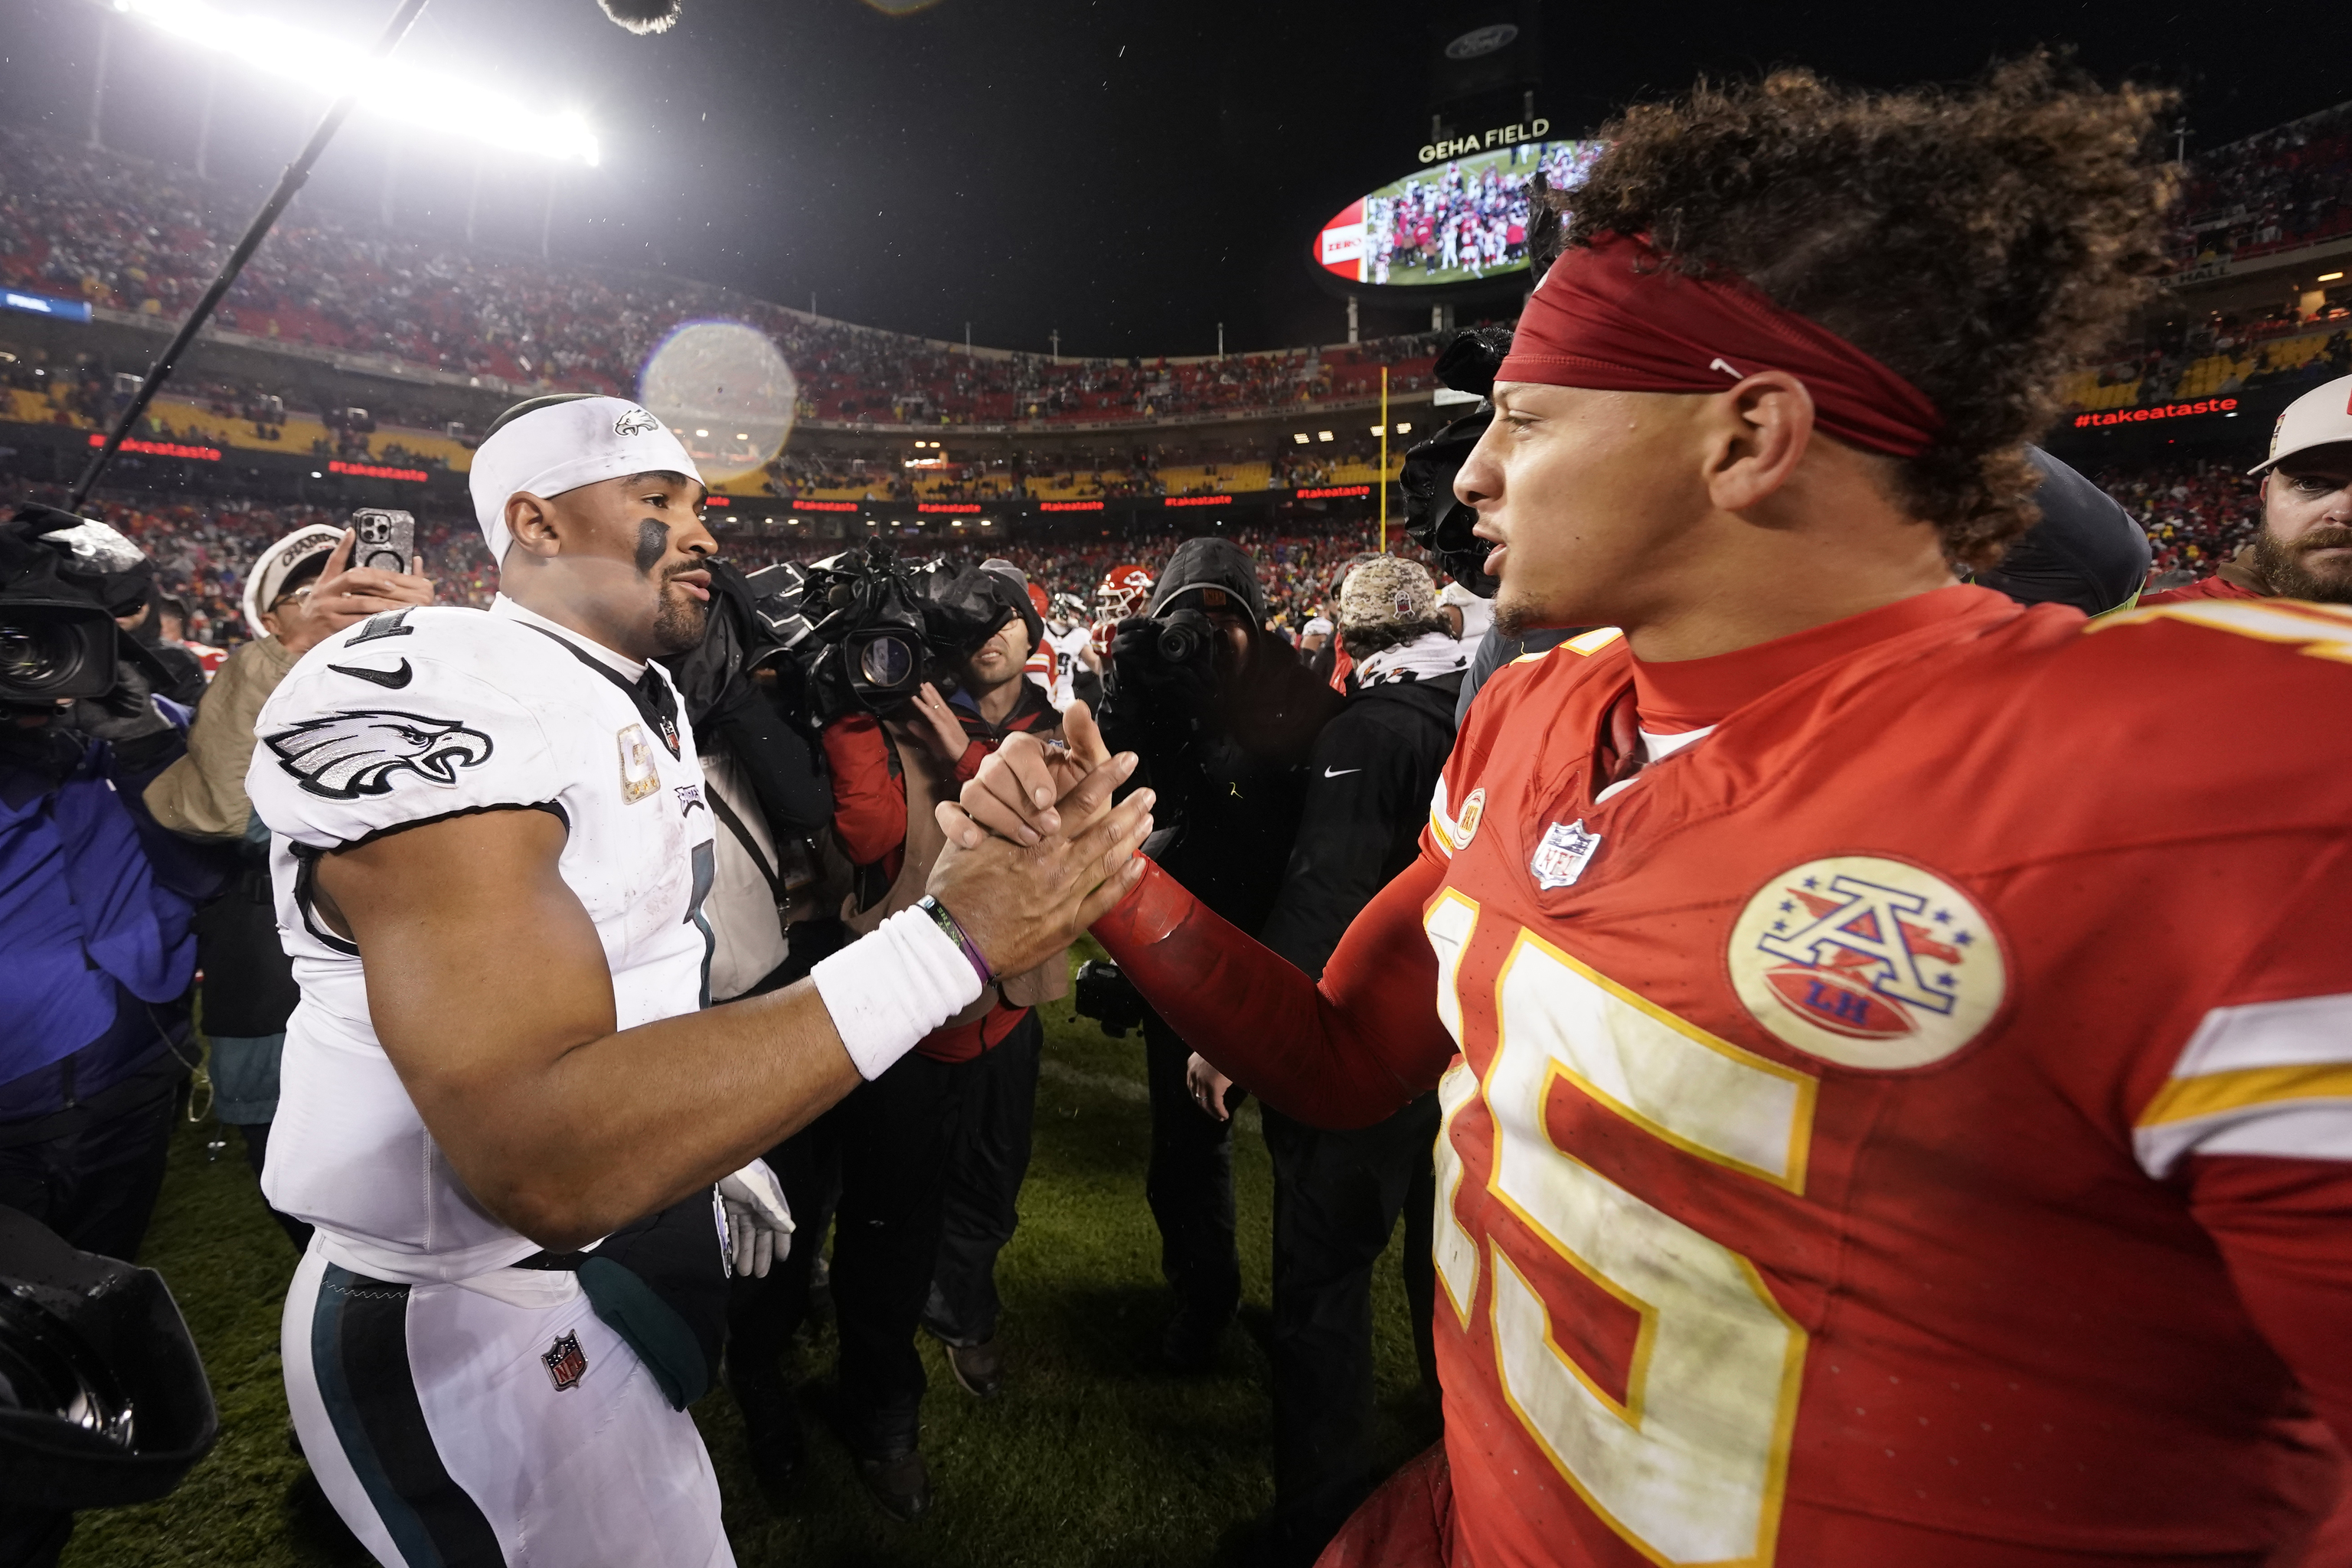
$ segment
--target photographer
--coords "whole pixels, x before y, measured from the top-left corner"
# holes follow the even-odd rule
[[[270,543],[247,571],[244,609],[255,638],[236,648],[207,688],[188,732],[186,752],[157,776],[145,791],[145,806],[162,826],[193,839],[236,847],[239,872],[222,895],[194,919],[204,1033],[210,1044],[209,1071],[220,1121],[238,1128],[250,1166],[259,1178],[277,1108],[286,1022],[299,998],[291,964],[278,939],[269,880],[267,830],[249,807],[245,785],[259,710],[304,653],[321,640],[375,613],[432,603],[435,590],[416,557],[407,575],[351,565],[354,531],[312,523]],[[273,1208],[272,1215],[299,1249],[308,1246],[311,1227]]]
[[[993,1394],[1002,1382],[993,1262],[1015,1228],[1017,1194],[1028,1161],[1042,1030],[1031,1006],[1066,993],[1067,960],[1061,956],[1003,980],[878,1078],[856,1089],[811,1133],[837,1143],[841,1188],[831,1280],[839,1331],[842,1425],[861,1478],[887,1512],[909,1520],[929,1508],[931,1485],[917,1444],[925,1376],[913,1339],[919,1321],[942,1341],[958,1382],[976,1395]],[[958,576],[942,597],[963,611],[984,605],[983,635],[952,661],[953,696],[925,681],[909,705],[884,715],[845,712],[822,736],[834,783],[835,835],[859,873],[845,924],[860,934],[917,900],[944,842],[934,814],[1008,734],[1057,738],[1060,721],[1043,688],[1024,678],[1024,664],[1043,628],[1019,572],[992,562]],[[748,1390],[747,1424],[788,1442],[781,1424],[751,1410],[781,1396],[781,1385]],[[790,1453],[772,1449],[763,1469],[789,1468]]]
[[[1106,743],[1142,758],[1135,779],[1157,791],[1159,829],[1146,847],[1148,854],[1233,924],[1255,934],[1273,910],[1299,825],[1308,751],[1340,698],[1306,668],[1290,644],[1268,630],[1253,560],[1227,541],[1204,537],[1180,544],[1158,581],[1148,614],[1121,620],[1112,646],[1110,685],[1103,726]],[[1163,1241],[1162,1270],[1179,1302],[1162,1340],[1162,1357],[1179,1371],[1205,1369],[1240,1302],[1240,1275],[1234,1232],[1230,1123],[1194,1102],[1185,1082],[1190,1048],[1152,1013],[1142,1016],[1153,1124],[1146,1193]]]
[[[1275,1173],[1273,1331],[1276,1504],[1260,1541],[1266,1563],[1308,1564],[1372,1486],[1369,1438],[1373,1410],[1371,1273],[1402,1215],[1407,1226],[1402,1273],[1423,1384],[1434,1394],[1432,1146],[1440,1121],[1436,1096],[1427,1093],[1374,1127],[1338,1131],[1318,1130],[1266,1106],[1261,1115]],[[1339,938],[1374,894],[1414,858],[1431,799],[1455,734],[1454,712],[1467,651],[1446,626],[1430,573],[1418,563],[1382,554],[1354,568],[1337,596],[1338,639],[1352,661],[1354,693],[1320,731],[1307,764],[1303,817],[1275,908],[1259,932],[1261,942],[1309,975],[1319,976]],[[1197,1054],[1187,1072],[1197,1102],[1223,1119],[1232,1082]]]
[[[192,1059],[186,996],[196,957],[189,919],[221,883],[223,866],[158,827],[140,802],[142,787],[184,751],[185,710],[152,693],[173,678],[144,646],[120,632],[113,618],[143,611],[152,584],[149,560],[110,527],[45,507],[26,506],[0,529],[0,1204],[26,1212],[80,1248],[129,1260],[136,1253],[162,1181],[173,1109]]]

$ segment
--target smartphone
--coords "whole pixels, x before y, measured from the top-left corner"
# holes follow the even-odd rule
[[[352,515],[352,525],[357,533],[351,565],[368,567],[396,574],[409,574],[415,552],[415,521],[411,512],[386,509],[360,509]]]

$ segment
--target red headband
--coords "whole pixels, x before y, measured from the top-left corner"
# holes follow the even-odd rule
[[[1927,395],[1870,355],[1813,321],[1781,308],[1747,279],[1729,274],[1696,278],[1674,268],[1643,237],[1613,233],[1562,254],[1526,307],[1497,379],[1603,390],[1705,394],[1721,390],[1759,370],[1776,367],[1799,376],[1815,400],[1817,423],[1824,431],[1853,445],[1898,457],[1913,457],[1928,447],[1944,420]]]

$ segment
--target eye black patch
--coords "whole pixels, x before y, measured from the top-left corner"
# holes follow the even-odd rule
[[[670,532],[669,524],[651,518],[640,521],[635,563],[641,574],[650,574],[667,552]]]

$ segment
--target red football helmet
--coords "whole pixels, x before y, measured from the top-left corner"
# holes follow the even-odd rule
[[[1097,586],[1096,599],[1098,617],[1113,621],[1143,613],[1148,605],[1154,584],[1151,574],[1142,565],[1124,564],[1111,568]]]

